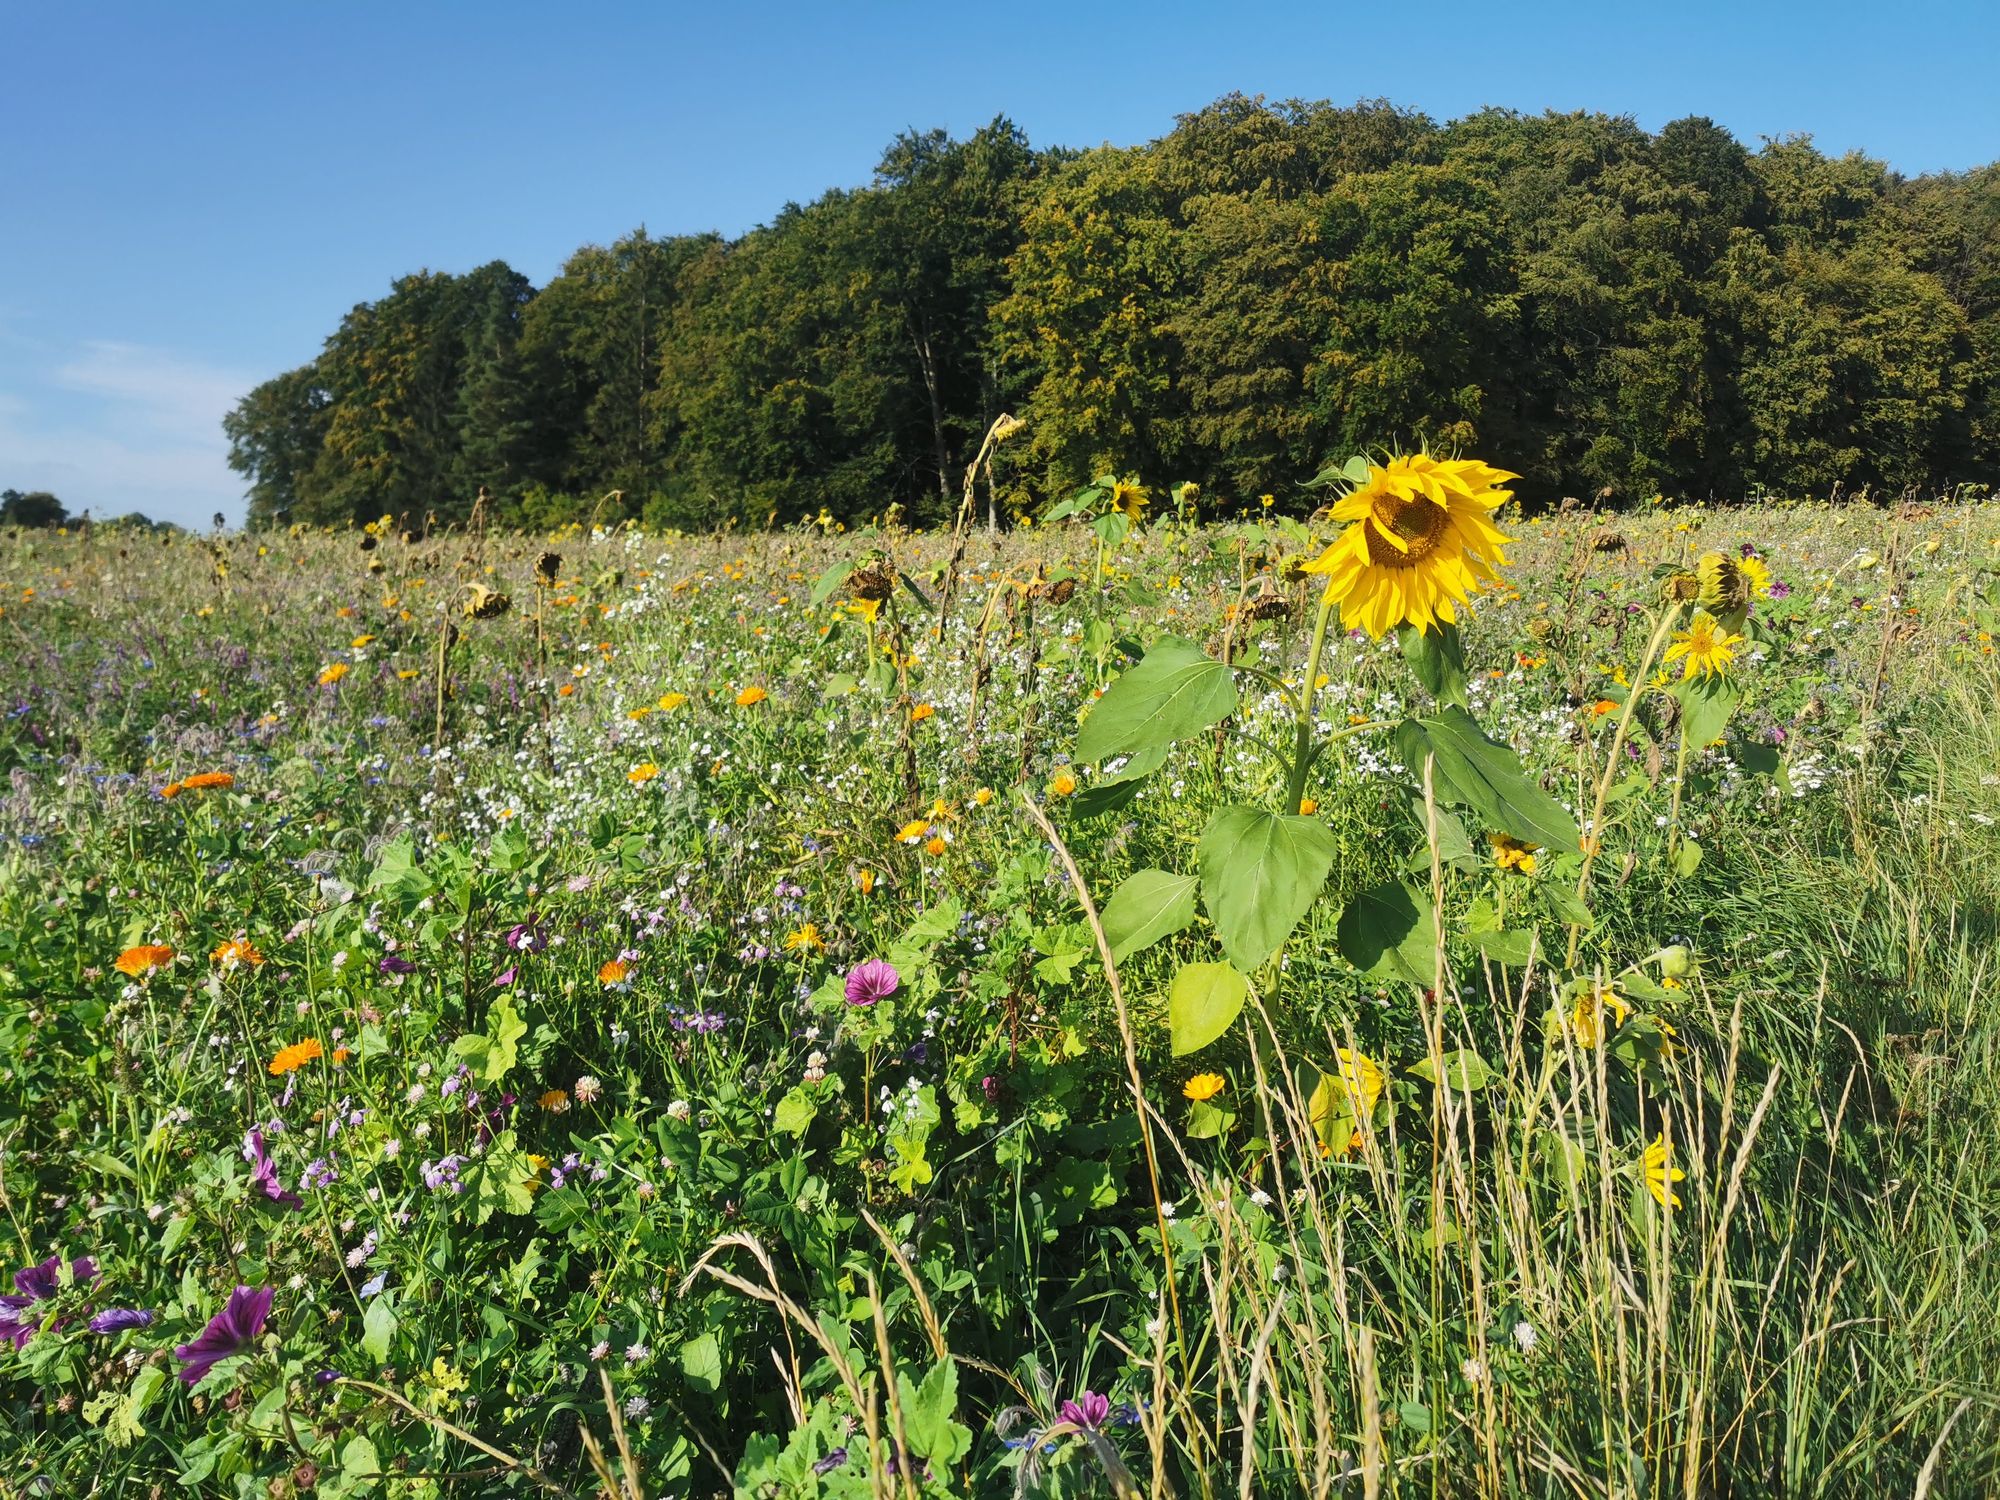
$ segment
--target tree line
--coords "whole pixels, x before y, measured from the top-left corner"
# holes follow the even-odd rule
[[[898,136],[863,189],[831,191],[739,237],[633,235],[578,250],[542,289],[499,260],[461,275],[422,270],[348,313],[315,359],[252,390],[224,422],[255,524],[466,516],[482,488],[497,521],[621,520],[690,527],[872,516],[894,503],[911,522],[954,513],[964,468],[1002,411],[1027,424],[1000,452],[1001,504],[1025,511],[1108,470],[1158,483],[1193,481],[1222,509],[1272,494],[1285,506],[1327,461],[1388,442],[1456,446],[1521,472],[1525,499],[1715,497],[1992,483],[2000,476],[2000,166],[1908,178],[1859,153],[1830,158],[1801,137],[1748,148],[1706,118],[1685,118],[1651,134],[1624,117],[1489,110],[1447,123],[1376,100],[1349,107],[1228,96],[1139,148],[1037,149],[1004,117],[961,141],[939,131]]]

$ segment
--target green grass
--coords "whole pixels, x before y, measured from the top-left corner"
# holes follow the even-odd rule
[[[1055,796],[1087,707],[1143,643],[1172,632],[1295,679],[1312,621],[1296,529],[1154,527],[1125,539],[1098,591],[1096,540],[1079,528],[973,539],[943,630],[919,600],[940,594],[948,536],[472,538],[31,536],[3,544],[0,688],[0,1208],[18,1265],[91,1254],[103,1279],[36,1308],[38,1332],[0,1357],[0,1494],[377,1494],[914,1495],[1980,1495],[2000,1461],[1996,958],[2000,893],[2000,666],[1993,650],[2000,529],[1988,507],[1910,514],[1804,505],[1524,523],[1512,595],[1484,603],[1465,631],[1476,715],[1555,797],[1587,814],[1618,713],[1593,710],[1638,665],[1658,567],[1754,542],[1791,593],[1760,603],[1726,744],[1691,757],[1676,830],[1703,852],[1678,874],[1667,844],[1676,748],[1649,693],[1611,804],[1570,960],[1578,856],[1545,850],[1533,877],[1451,854],[1388,730],[1355,732],[1316,763],[1309,789],[1336,850],[1327,886],[1230,1030],[1192,1057],[1171,1054],[1164,997],[1179,966],[1221,957],[1206,918],[1106,970],[1064,856],[1100,908],[1135,870],[1194,871],[1209,809],[1282,800],[1289,716],[1255,678],[1229,728],[1187,738],[1127,805],[1087,817],[1103,768]],[[1343,952],[1339,918],[1356,896],[1400,876],[1438,920],[1420,984],[1361,973]],[[1323,667],[1322,733],[1427,709],[1395,648],[1337,638]],[[172,1357],[241,1285],[276,1289],[267,1338],[189,1393]],[[1352,1152],[1326,1153],[1310,1096],[1343,1047],[1383,1064],[1384,1098]],[[909,577],[872,628],[811,589],[829,565],[880,552]],[[1130,1421],[1010,1448],[1089,1389]],[[865,1009],[837,993],[852,964],[895,955],[903,988]],[[1645,1190],[1642,1150],[1664,1130],[1685,1173],[1671,1214]],[[1574,1021],[1578,995],[1611,979],[1632,1008],[1597,1044]],[[254,1124],[297,1211],[257,1191],[240,1147]],[[1528,962],[1483,959],[1479,911],[1537,943]],[[1289,609],[1229,625],[1227,606],[1267,574]],[[144,941],[182,956],[141,984],[111,962]],[[151,1327],[99,1336],[84,1320],[110,1305],[155,1312]],[[267,962],[227,971],[208,954],[241,932]],[[474,581],[512,596],[495,619],[461,614]],[[1064,603],[1008,584],[1069,573],[1082,584]],[[326,1055],[280,1077],[269,1059],[307,1037]],[[161,787],[207,770],[235,784],[162,798]],[[1206,1110],[1181,1094],[1196,1071],[1227,1080]],[[897,836],[914,819],[950,834],[940,853]],[[1445,1090],[1411,1069],[1473,1053]]]

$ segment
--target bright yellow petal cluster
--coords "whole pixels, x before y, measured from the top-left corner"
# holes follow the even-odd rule
[[[1339,604],[1343,627],[1362,629],[1376,639],[1408,622],[1426,630],[1434,623],[1455,624],[1456,608],[1485,585],[1498,583],[1509,539],[1492,524],[1491,514],[1511,498],[1511,491],[1496,487],[1518,476],[1474,460],[1442,460],[1420,453],[1369,466],[1369,479],[1332,508],[1331,518],[1352,524],[1305,571],[1325,575],[1327,598]]]
[[[1726,675],[1735,658],[1735,648],[1743,643],[1744,636],[1730,633],[1714,616],[1703,610],[1696,611],[1687,630],[1675,632],[1664,657],[1667,663],[1682,662],[1684,680],[1697,676]]]

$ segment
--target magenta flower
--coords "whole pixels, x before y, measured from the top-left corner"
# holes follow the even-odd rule
[[[279,1180],[274,1165],[266,1151],[262,1131],[254,1128],[246,1134],[242,1150],[243,1157],[252,1164],[251,1183],[253,1188],[261,1191],[264,1197],[284,1207],[295,1209],[302,1208],[302,1200],[295,1194],[285,1189]]]
[[[155,1320],[155,1314],[149,1310],[114,1308],[100,1311],[91,1318],[88,1325],[93,1333],[107,1334],[150,1326]]]
[[[193,1342],[175,1347],[174,1356],[185,1364],[178,1377],[189,1385],[196,1384],[224,1360],[249,1351],[262,1331],[275,1293],[272,1287],[253,1288],[238,1284],[222,1310],[211,1319],[200,1336]]]
[[[870,959],[855,966],[847,975],[844,988],[846,1002],[851,1006],[865,1006],[872,1005],[896,993],[900,986],[900,975],[893,965],[882,959]]]
[[[1058,1420],[1087,1432],[1099,1432],[1109,1418],[1111,1409],[1109,1399],[1104,1395],[1086,1390],[1077,1401],[1065,1401],[1060,1404],[1057,1414]]]
[[[42,1263],[16,1272],[13,1278],[18,1294],[0,1295],[0,1339],[11,1343],[18,1351],[40,1327],[41,1317],[29,1315],[29,1310],[39,1303],[52,1300],[61,1292],[61,1256],[51,1256]],[[89,1257],[79,1257],[70,1263],[71,1278],[74,1285],[86,1285],[96,1280],[99,1274],[94,1260]]]

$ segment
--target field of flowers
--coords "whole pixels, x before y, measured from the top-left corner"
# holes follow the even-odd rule
[[[1003,538],[876,530],[694,538],[643,533],[19,534],[0,546],[0,1195],[13,1292],[0,1300],[0,1496],[642,1496],[1983,1494],[2000,1462],[2000,1052],[1994,942],[2000,914],[2000,512],[1985,504],[1795,505],[1521,518],[1479,467],[1349,471],[1355,493],[1317,520],[1200,521],[1195,496],[1106,483]]]

